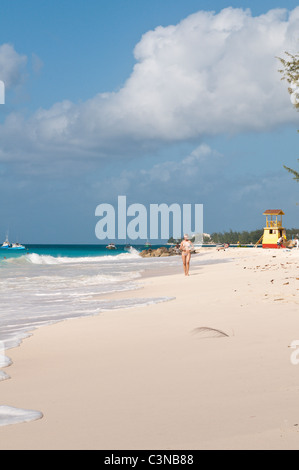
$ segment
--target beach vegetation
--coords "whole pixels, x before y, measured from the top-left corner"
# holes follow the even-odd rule
[[[294,107],[299,111],[299,54],[292,54],[288,52],[285,52],[287,58],[282,58],[278,57],[283,67],[283,68],[278,71],[282,74],[282,80],[286,80],[288,83],[288,91],[290,95],[291,101]],[[299,172],[291,168],[284,165],[284,167],[287,171],[293,175],[293,179],[299,182]]]
[[[288,167],[284,165],[284,168],[293,175],[293,179],[297,181],[298,183],[299,181],[299,171],[297,171]],[[299,158],[298,161],[299,163]]]
[[[203,243],[206,244],[224,244],[224,243],[244,245],[256,244],[260,239],[264,232],[264,228],[251,231],[235,231],[231,230],[222,232],[215,232],[210,235],[203,235]],[[288,241],[296,236],[299,236],[299,228],[294,228],[290,229],[286,229],[286,234]],[[174,239],[172,236],[168,241],[168,243],[176,244],[181,242],[183,239]],[[194,238],[190,240],[194,242]]]
[[[262,237],[264,230],[262,229],[258,229],[253,231],[232,231],[232,230],[225,232],[212,233],[209,242],[213,244],[224,244],[224,243],[245,245],[252,244],[256,244],[258,240]],[[287,239],[291,239],[299,234],[299,228],[295,228],[291,229],[286,229]]]
[[[259,229],[254,231],[237,231],[229,230],[231,231],[217,233],[215,232],[211,234],[211,242],[217,244],[222,244],[226,243],[233,244],[255,244],[260,238],[263,234],[263,229]]]
[[[278,57],[278,58],[284,68],[278,70],[282,75],[282,80],[286,80],[289,85],[288,90],[291,96],[291,101],[295,108],[299,109],[299,54],[294,55],[288,52],[285,52],[286,58],[282,58]]]

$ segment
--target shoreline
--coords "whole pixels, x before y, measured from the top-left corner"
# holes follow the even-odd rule
[[[290,341],[299,338],[298,318],[298,251],[237,249],[207,253],[217,264],[191,264],[189,278],[183,275],[182,266],[178,266],[176,273],[143,273],[136,283],[142,285],[141,289],[113,294],[119,297],[175,297],[175,300],[138,307],[103,312],[95,316],[60,322],[38,329],[17,348],[8,351],[13,363],[6,371],[12,379],[0,383],[1,404],[42,411],[43,419],[27,423],[0,427],[0,449],[132,449],[297,448],[299,413],[296,409],[297,397],[297,368],[290,363]],[[196,255],[205,260],[206,251]],[[222,337],[212,329],[225,333]]]

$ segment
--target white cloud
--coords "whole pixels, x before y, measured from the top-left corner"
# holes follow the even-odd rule
[[[216,151],[210,148],[207,144],[203,143],[196,148],[186,157],[179,161],[168,161],[154,165],[152,168],[145,170],[140,170],[139,174],[134,173],[134,180],[140,180],[141,176],[149,185],[152,182],[166,182],[175,180],[175,186],[177,186],[180,179],[189,178],[198,178],[200,171],[200,163],[203,163],[205,159],[214,157],[218,158],[222,156]]]
[[[13,46],[9,44],[0,45],[0,78],[4,83],[7,89],[15,87],[19,85],[23,81],[24,77],[24,68],[27,62],[27,57],[23,55],[18,54],[15,50]]]
[[[223,156],[218,151],[203,143],[196,148],[188,155],[178,159],[171,159],[156,164],[146,169],[127,169],[105,181],[96,182],[92,186],[95,191],[100,192],[104,190],[105,196],[108,200],[116,194],[126,194],[133,195],[141,200],[156,200],[157,197],[161,201],[184,199],[184,194],[188,198],[196,197],[199,194],[203,195],[208,194],[219,187],[219,173],[222,173],[225,164]]]
[[[30,155],[58,155],[87,156],[104,156],[119,155],[138,150],[140,154],[151,145],[159,145],[200,138],[206,135],[270,130],[280,125],[295,121],[297,116],[290,104],[285,84],[281,80],[277,70],[279,66],[276,56],[281,55],[287,50],[296,52],[299,26],[299,6],[291,12],[282,9],[272,10],[258,17],[253,17],[249,10],[228,8],[218,13],[200,11],[188,17],[176,25],[158,28],[145,34],[135,48],[136,64],[131,75],[121,90],[114,93],[99,94],[92,99],[78,105],[68,102],[56,103],[50,110],[39,110],[31,118],[26,120],[19,116],[10,116],[0,130],[0,140],[5,143],[10,158],[14,151],[10,147],[11,135],[17,135],[22,145],[22,152],[27,149]]]

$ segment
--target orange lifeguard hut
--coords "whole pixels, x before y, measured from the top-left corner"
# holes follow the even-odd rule
[[[286,229],[282,225],[282,216],[286,214],[281,210],[267,210],[262,214],[266,216],[266,227],[264,228],[264,232],[262,242],[262,248],[278,248],[277,242],[279,238],[283,237],[286,243],[287,240],[286,235]]]

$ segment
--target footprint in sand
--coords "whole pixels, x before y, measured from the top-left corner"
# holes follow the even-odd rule
[[[214,338],[229,337],[229,335],[222,331],[217,329],[206,327],[197,327],[199,328],[195,328],[192,333],[197,335],[201,337],[199,338]]]

